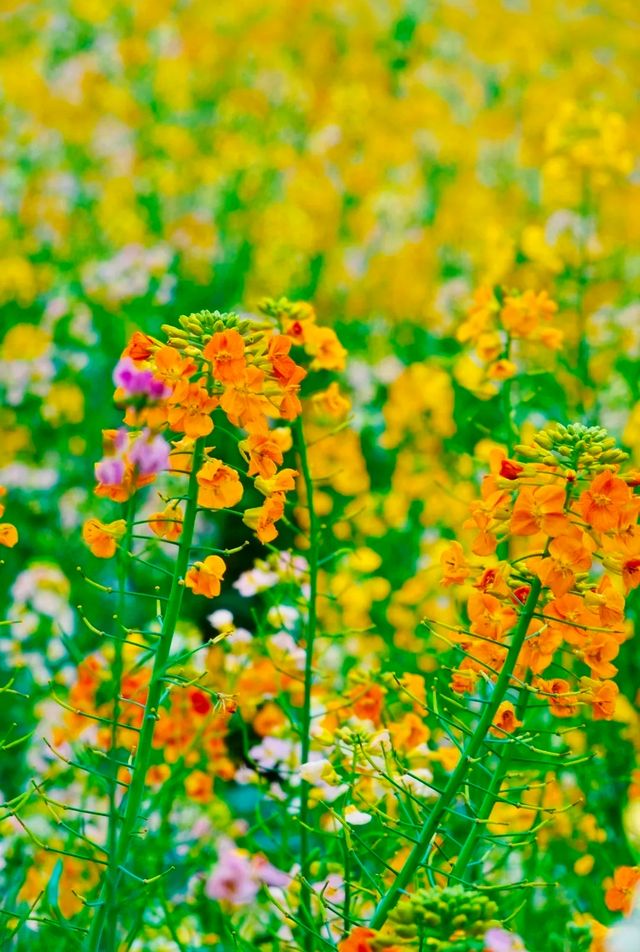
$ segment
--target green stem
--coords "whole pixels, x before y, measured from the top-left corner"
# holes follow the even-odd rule
[[[139,814],[146,787],[146,776],[149,766],[155,725],[158,717],[158,708],[163,689],[163,680],[175,630],[179,618],[184,588],[184,577],[188,567],[197,511],[197,474],[203,459],[203,439],[198,439],[195,444],[182,532],[169,595],[163,620],[161,636],[158,642],[151,676],[141,732],[134,762],[131,781],[126,800],[126,807],[115,855],[115,862],[118,879],[120,867],[125,863]],[[106,902],[96,907],[87,942],[86,952],[97,952],[102,949],[101,938],[105,926]]]
[[[514,419],[514,409],[512,405],[512,391],[513,381],[511,377],[504,381],[502,391],[505,433],[505,441],[507,449],[507,456],[511,457],[513,453],[515,443],[518,437],[518,431]],[[511,335],[507,333],[507,339],[504,356],[505,360],[511,361],[512,343]]]
[[[582,187],[579,211],[580,219],[580,228],[578,244],[579,258],[577,265],[576,282],[577,287],[576,298],[577,325],[578,331],[578,342],[576,358],[576,368],[578,383],[577,415],[581,417],[586,413],[586,398],[592,385],[589,369],[589,343],[586,331],[587,315],[585,309],[585,294],[589,281],[586,235],[584,231],[590,210],[590,193],[588,172],[584,171],[582,177]]]
[[[122,687],[123,665],[123,641],[118,637],[114,643],[114,652],[112,668],[112,695],[113,711],[109,754],[112,760],[112,775],[109,792],[109,814],[107,839],[108,863],[106,878],[105,917],[108,922],[105,947],[110,952],[116,948],[116,941],[118,906],[117,884],[118,874],[116,859],[119,821],[118,790],[117,776],[119,767],[117,754],[118,730],[121,709],[120,698]],[[119,624],[124,625],[128,579],[130,563],[129,554],[131,549],[135,506],[135,494],[127,502],[126,531],[119,554],[119,592],[117,618]]]
[[[301,471],[306,493],[309,518],[309,585],[308,616],[305,631],[306,636],[303,703],[301,715],[301,763],[308,762],[310,752],[311,704],[312,699],[313,657],[317,623],[317,596],[319,548],[319,527],[314,505],[314,490],[301,418],[297,418],[295,425]],[[309,799],[310,785],[302,780],[300,788],[300,855],[301,889],[300,899],[302,916],[310,928],[305,930],[304,945],[305,952],[312,952],[315,947],[310,884]]]
[[[512,744],[505,744],[505,748],[476,814],[473,819],[471,827],[451,872],[456,881],[464,881],[468,865],[472,857],[479,837],[485,821],[489,818],[500,792],[505,777],[509,768],[510,756],[513,748]],[[524,720],[530,696],[530,691],[520,689],[520,696],[516,709],[516,714],[519,720]]]
[[[457,765],[439,798],[424,823],[417,842],[394,881],[380,901],[371,920],[371,928],[378,930],[382,927],[416,872],[423,863],[431,842],[438,829],[440,821],[456,797],[467,775],[485,740],[499,706],[504,699],[540,595],[541,581],[536,577],[533,582],[501,671],[496,681],[491,698],[486,705],[474,731],[469,737]]]

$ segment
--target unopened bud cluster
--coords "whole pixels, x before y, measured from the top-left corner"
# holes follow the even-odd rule
[[[493,926],[497,925],[496,917],[498,910],[496,903],[478,891],[457,886],[418,890],[401,902],[391,914],[388,925],[393,941],[399,944],[410,942],[418,938],[436,952],[456,952],[468,947],[468,939],[480,938]]]
[[[519,445],[514,448],[518,455],[530,461],[583,473],[596,474],[625,461],[629,456],[616,446],[616,442],[603,427],[595,426],[586,426],[580,423],[566,425],[555,423],[534,435],[532,445]]]
[[[178,320],[178,326],[168,324],[162,325],[162,331],[167,337],[167,344],[183,352],[188,356],[196,356],[200,354],[204,345],[209,341],[214,334],[232,329],[236,330],[245,337],[249,334],[256,323],[250,319],[241,317],[235,312],[222,313],[218,311],[211,312],[207,310],[181,316]]]

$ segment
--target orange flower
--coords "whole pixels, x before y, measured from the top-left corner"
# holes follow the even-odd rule
[[[458,694],[469,694],[474,692],[479,677],[478,672],[470,667],[464,668],[462,666],[452,672],[451,689]]]
[[[249,437],[239,443],[240,450],[249,462],[248,475],[251,476],[257,474],[265,478],[269,478],[275,474],[279,465],[283,463],[283,453],[279,442],[269,433],[251,433]]]
[[[582,701],[592,706],[594,720],[611,720],[614,716],[619,689],[614,681],[597,681],[583,676],[580,680],[580,686],[583,693]]]
[[[474,657],[467,659],[469,664],[479,671],[484,669],[489,676],[494,676],[494,671],[499,671],[502,667],[508,650],[502,646],[498,642],[493,643],[489,641],[479,641],[472,639],[467,642],[460,641],[461,647]],[[466,667],[464,661],[462,667]]]
[[[617,628],[623,625],[624,619],[624,612],[625,600],[621,593],[616,590],[611,579],[608,575],[603,575],[597,587],[585,593],[585,604],[598,613],[600,622],[602,627]]]
[[[594,615],[586,610],[585,603],[582,597],[571,593],[567,593],[549,602],[546,607],[545,614],[549,622],[549,627],[558,631],[561,639],[572,645],[582,645],[586,638],[585,627],[594,621]]]
[[[493,595],[485,593],[474,593],[469,596],[467,603],[467,609],[470,621],[470,629],[473,633],[485,638],[489,638],[493,640],[500,640],[503,633],[513,627],[517,619],[517,614],[514,608],[510,605],[505,604]]]
[[[576,698],[570,695],[570,684],[564,679],[557,678],[549,680],[536,679],[534,686],[544,695],[548,695],[547,699],[549,703],[550,710],[555,716],[563,718],[567,717],[571,717],[575,715],[578,707]]]
[[[530,337],[536,332],[540,321],[548,321],[552,319],[558,308],[545,291],[536,292],[532,290],[527,290],[523,294],[506,296],[501,312],[500,319],[503,326],[513,336],[526,338]]]
[[[242,521],[257,534],[258,539],[264,543],[269,542],[276,538],[278,534],[274,524],[284,515],[284,493],[277,493],[267,498],[262,506],[245,510]]]
[[[182,532],[183,516],[182,508],[175,502],[166,506],[164,510],[156,512],[149,516],[148,524],[152,532],[158,537],[172,541],[178,540]]]
[[[519,662],[536,674],[542,673],[551,663],[555,652],[562,642],[562,636],[558,629],[536,621],[530,628],[519,658]]]
[[[640,882],[640,866],[623,866],[616,869],[612,878],[605,881],[606,890],[605,895],[605,904],[609,910],[615,912],[619,911],[626,915],[630,913],[635,889]]]
[[[234,329],[214,333],[212,337],[203,350],[203,355],[211,364],[212,374],[215,379],[224,383],[235,383],[241,380],[246,366],[244,340],[238,331]]]
[[[218,459],[211,459],[204,463],[196,477],[199,486],[198,499],[198,504],[207,508],[216,509],[229,508],[237,504],[243,495],[243,487],[237,472],[224,464]]]
[[[12,548],[18,543],[18,533],[16,528],[14,525],[7,523],[0,523],[0,545],[10,548]]]
[[[151,355],[156,344],[153,339],[140,331],[136,331],[132,336],[127,346],[123,352],[122,357],[128,356],[135,361],[143,361],[148,359]]]
[[[503,701],[499,706],[493,721],[493,725],[490,729],[491,733],[502,737],[506,733],[512,733],[517,727],[521,726],[522,721],[517,718],[513,704],[508,701]]]
[[[171,770],[167,764],[159,764],[157,765],[152,765],[148,770],[146,776],[146,783],[154,787],[159,787],[163,786],[171,775]]]
[[[445,551],[441,554],[440,561],[444,571],[444,575],[441,581],[443,585],[448,586],[456,584],[463,584],[469,575],[470,570],[466,562],[463,548],[457,541],[453,541]]]
[[[332,329],[327,327],[319,327],[312,324],[307,327],[305,347],[307,353],[313,357],[311,365],[311,370],[318,370],[322,369],[340,371],[344,370],[347,353]]]
[[[156,375],[167,382],[174,384],[193,375],[197,368],[195,362],[189,358],[184,358],[178,350],[171,346],[164,346],[157,350],[154,357]]]
[[[626,594],[640,585],[640,527],[632,525],[624,533],[619,533],[612,537],[604,537],[602,541],[607,554],[604,565],[621,574]]]
[[[629,558],[623,563],[622,570],[622,575],[625,587],[627,593],[634,588],[640,585],[640,556]]]
[[[468,528],[474,527],[479,530],[472,545],[472,551],[475,555],[482,556],[492,555],[495,551],[497,546],[497,539],[492,530],[495,524],[493,518],[480,510],[475,510],[469,519],[464,522],[463,527]]]
[[[213,785],[212,777],[200,770],[195,770],[185,779],[185,790],[189,798],[194,801],[202,803],[208,802],[212,799]]]
[[[513,596],[517,596],[517,590],[511,590],[506,583],[505,576],[505,572],[506,566],[497,566],[487,568],[483,571],[477,581],[473,583],[473,587],[483,592],[489,592],[496,595],[509,595],[513,601]]]
[[[348,415],[351,409],[351,401],[341,393],[337,382],[333,381],[326,390],[318,392],[311,397],[311,401],[315,416],[321,420],[329,420],[334,423],[344,420]]]
[[[467,310],[467,319],[457,330],[456,337],[462,344],[471,341],[476,341],[482,334],[487,333],[499,306],[492,289],[482,286],[473,292],[473,302]]]
[[[255,481],[255,488],[264,495],[269,496],[285,493],[295,488],[295,479],[299,475],[298,471],[290,468],[284,468],[278,472],[270,479],[264,479],[258,476]]]
[[[185,585],[191,589],[195,594],[199,594],[209,598],[219,595],[221,588],[221,581],[226,570],[226,565],[222,558],[217,555],[210,555],[203,561],[197,562],[188,570],[185,580]]]
[[[191,472],[193,457],[194,440],[186,436],[171,443],[170,460],[170,467],[169,472],[179,472],[183,474]]]
[[[266,430],[266,416],[277,416],[277,410],[269,401],[264,393],[265,373],[255,366],[248,366],[241,377],[228,386],[220,400],[220,405],[234,425],[241,426],[254,432]]]
[[[493,380],[507,380],[513,378],[517,373],[517,365],[512,361],[503,358],[492,363],[487,368],[487,376]]]
[[[515,535],[532,535],[542,532],[549,536],[557,536],[568,528],[568,521],[564,511],[565,498],[566,494],[563,487],[552,485],[544,485],[535,488],[523,487],[515,503],[510,525],[511,533]]]
[[[300,381],[306,375],[306,371],[299,367],[289,355],[292,343],[292,341],[289,337],[282,335],[275,335],[269,340],[268,349],[268,358],[271,364],[272,370],[275,377],[284,387],[292,380],[296,376]],[[297,373],[297,371],[302,371],[302,378]]]
[[[619,645],[615,638],[605,632],[592,632],[582,650],[583,658],[590,668],[593,675],[599,678],[608,678],[614,676],[617,672],[617,668],[609,662],[619,654]]]
[[[252,727],[259,736],[266,737],[272,735],[282,729],[287,724],[285,716],[281,708],[273,702],[269,700],[258,712],[253,722]]]
[[[583,519],[598,532],[606,532],[616,528],[618,524],[619,511],[631,502],[631,494],[629,488],[624,481],[610,472],[604,472],[597,475],[591,483],[590,487],[581,494],[578,501],[578,508]]]
[[[430,735],[429,729],[424,722],[424,718],[412,712],[405,714],[401,721],[393,722],[389,725],[389,730],[393,740],[394,750],[402,752],[410,751],[423,744],[429,739]]]
[[[516,461],[507,458],[503,458],[500,463],[499,475],[509,480],[515,480],[521,475],[524,470],[524,466]]]
[[[586,572],[592,565],[592,553],[595,547],[593,541],[576,527],[571,527],[570,531],[553,539],[549,546],[549,556],[539,560],[535,568],[536,573],[544,585],[550,588],[555,596],[565,595],[571,588],[575,581],[575,572]]]
[[[350,692],[350,696],[353,701],[353,710],[356,716],[364,720],[369,720],[378,725],[385,695],[385,691],[377,684],[372,684],[363,691],[363,685],[355,685]]]
[[[303,410],[298,396],[300,381],[307,375],[303,368],[296,366],[296,370],[283,388],[279,403],[279,414],[282,419],[293,420],[297,418]]]
[[[510,493],[503,490],[495,490],[495,477],[491,475],[484,478],[482,486],[482,498],[472,504],[470,518],[464,522],[463,527],[479,529],[479,534],[472,545],[472,551],[478,556],[494,554],[497,543],[494,531],[501,525],[503,520],[508,516],[511,499]]]
[[[217,398],[210,396],[206,389],[199,383],[191,383],[187,380],[180,380],[169,398],[168,422],[171,429],[177,432],[183,432],[187,436],[193,439],[207,435],[213,430],[213,422],[210,415],[218,403]]]
[[[115,554],[117,547],[117,542],[124,534],[126,530],[126,524],[124,520],[118,520],[108,524],[104,524],[96,519],[89,519],[83,524],[82,534],[84,541],[89,547],[92,554],[100,558],[110,558]]]
[[[365,927],[355,927],[349,936],[338,944],[338,952],[373,952],[373,948],[370,941],[376,938],[377,933],[372,930]]]

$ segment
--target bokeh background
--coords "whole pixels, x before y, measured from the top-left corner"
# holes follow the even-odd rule
[[[12,520],[21,528],[21,546],[7,555],[0,590],[7,618],[21,617],[20,640],[6,628],[0,640],[9,670],[18,656],[41,688],[67,662],[68,638],[80,629],[75,605],[92,601],[77,573],[79,526],[96,508],[92,494],[93,464],[101,455],[101,430],[120,420],[112,402],[112,369],[132,329],[158,334],[162,324],[197,309],[254,309],[265,294],[312,300],[323,322],[334,324],[350,354],[346,374],[354,402],[356,430],[331,449],[332,460],[351,459],[348,483],[336,488],[345,508],[370,513],[359,522],[360,541],[385,536],[382,581],[350,609],[349,625],[372,622],[408,656],[417,617],[440,604],[419,575],[437,534],[450,538],[461,521],[483,442],[492,436],[500,394],[458,333],[474,292],[481,286],[544,290],[557,302],[567,345],[556,363],[527,378],[520,391],[516,422],[595,417],[611,429],[640,464],[640,105],[635,84],[640,16],[636,0],[393,0],[3,0],[0,14],[0,483],[10,491]],[[607,751],[609,775],[628,774],[629,746]],[[601,793],[616,837],[624,839],[615,806],[623,786]],[[625,647],[624,693],[634,699],[639,665]],[[30,702],[14,701],[10,719],[31,718]],[[20,779],[13,769],[0,778],[9,792]]]

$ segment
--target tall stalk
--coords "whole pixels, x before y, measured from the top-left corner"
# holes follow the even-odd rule
[[[472,825],[462,846],[451,872],[456,881],[460,880],[465,881],[467,869],[472,857],[484,823],[490,817],[502,786],[503,781],[509,769],[513,743],[505,743],[505,748],[478,809],[472,820]],[[524,720],[531,692],[520,688],[520,696],[516,709],[516,715],[519,720]]]
[[[110,951],[115,948],[118,903],[117,892],[117,879],[116,850],[120,817],[118,800],[118,764],[117,760],[118,730],[121,708],[120,697],[122,690],[124,634],[115,638],[112,668],[112,721],[109,753],[112,761],[111,767],[112,773],[109,794],[109,813],[107,843],[108,853],[108,863],[106,875],[105,918],[109,924],[105,946]],[[119,583],[117,618],[119,624],[123,627],[125,614],[135,507],[135,495],[127,501],[126,522],[126,529],[119,555],[118,573]]]
[[[117,888],[121,873],[121,868],[127,859],[131,838],[134,833],[145,791],[146,777],[150,762],[153,738],[163,686],[163,681],[174,635],[180,612],[184,588],[184,579],[189,563],[191,547],[198,507],[197,498],[198,492],[197,475],[203,459],[204,440],[200,438],[195,442],[181,537],[160,637],[156,651],[144,712],[143,722],[133,766],[131,780],[126,799],[126,805],[121,827],[116,839],[115,858],[110,856],[110,863],[116,871],[111,888]],[[103,882],[99,902],[89,932],[86,948],[87,952],[106,952],[115,946],[116,939],[117,921],[110,921],[109,934],[103,939],[107,909],[105,898],[107,894],[106,883]]]
[[[499,706],[504,699],[540,595],[541,581],[535,577],[523,609],[503,666],[498,676],[490,699],[486,705],[473,733],[469,737],[461,756],[440,797],[425,820],[417,841],[394,881],[380,901],[371,920],[371,927],[377,930],[382,927],[416,872],[423,863],[431,842],[445,813],[457,796],[468,773],[485,740]]]
[[[314,646],[317,624],[317,594],[319,551],[319,528],[314,503],[314,491],[302,421],[299,417],[295,423],[295,427],[301,472],[305,488],[309,518],[309,592],[307,621],[305,629],[305,658],[303,703],[301,715],[301,763],[307,762],[310,754],[311,712]],[[304,940],[304,952],[313,952],[315,945],[311,904],[310,876],[309,805],[310,785],[303,779],[300,786],[300,831],[301,909],[302,917],[305,921]]]

